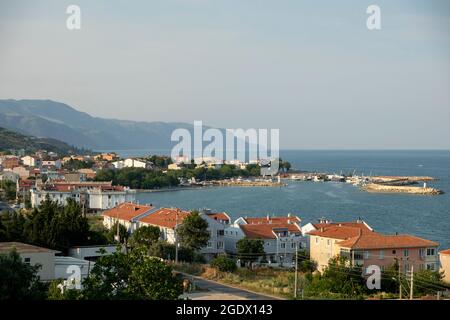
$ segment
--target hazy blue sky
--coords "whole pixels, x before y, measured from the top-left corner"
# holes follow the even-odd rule
[[[230,128],[279,128],[282,148],[383,148],[450,148],[450,1],[329,1],[237,0],[55,1],[0,0],[0,98],[35,98],[61,101],[95,116],[146,121],[189,121],[200,120],[209,125]],[[82,28],[79,32],[66,30],[66,7],[70,4],[80,5],[82,12]],[[382,30],[370,31],[366,28],[366,7],[374,3],[381,7]]]

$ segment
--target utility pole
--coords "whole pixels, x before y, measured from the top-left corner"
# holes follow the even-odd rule
[[[402,298],[402,289],[401,274],[401,265],[399,260],[398,278],[399,280],[399,300],[403,299]]]
[[[414,299],[413,298],[413,287],[414,275],[413,271],[414,273],[414,266],[413,263],[411,267],[410,284],[410,300]]]
[[[176,223],[174,231],[175,249],[175,262],[177,265],[178,261],[178,237],[177,233],[178,221],[178,212],[176,212]]]
[[[295,250],[295,275],[294,294],[294,298],[297,299],[297,294],[298,288],[297,290],[298,276],[298,242],[296,242]]]

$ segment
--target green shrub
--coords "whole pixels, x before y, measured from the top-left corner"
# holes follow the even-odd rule
[[[223,272],[234,272],[237,268],[236,263],[234,260],[227,257],[223,255],[220,255],[212,260],[210,264],[211,264],[211,266]]]

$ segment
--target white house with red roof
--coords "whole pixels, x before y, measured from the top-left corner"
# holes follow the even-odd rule
[[[232,224],[225,229],[225,248],[227,252],[233,255],[237,255],[237,242],[243,238],[261,240],[264,242],[265,259],[272,264],[277,264],[281,266],[290,266],[295,255],[297,249],[305,248],[306,243],[301,231],[301,219],[296,216],[288,214],[288,216],[258,217],[240,217]]]

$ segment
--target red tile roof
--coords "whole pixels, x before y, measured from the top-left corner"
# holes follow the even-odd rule
[[[222,212],[217,212],[219,213],[207,213],[206,215],[211,218],[215,220],[224,221],[228,221],[229,223],[230,219],[229,217],[226,213]]]
[[[438,253],[445,255],[450,255],[450,249],[446,249],[446,250],[441,251]]]
[[[174,229],[177,223],[181,224],[184,219],[191,213],[187,211],[182,211],[181,209],[175,208],[160,208],[154,212],[144,217],[139,220],[140,222],[152,225],[159,226],[167,228]]]
[[[269,224],[284,223],[286,224],[290,222],[293,223],[300,223],[301,221],[298,217],[294,216],[290,216],[280,217],[274,216],[272,217],[268,216],[266,217],[246,217],[245,220],[248,224]]]
[[[275,239],[276,237],[273,231],[279,229],[284,229],[291,233],[301,233],[300,228],[296,224],[292,223],[277,223],[271,224],[265,223],[267,224],[243,224],[239,225],[242,230],[247,238],[254,239]]]
[[[360,235],[337,243],[341,247],[349,248],[354,249],[372,249],[395,248],[411,248],[432,247],[440,245],[435,242],[410,235],[383,235],[378,233],[372,232],[374,233],[364,233]]]
[[[327,224],[327,225],[319,228],[319,229],[311,231],[307,234],[329,238],[345,240],[351,238],[358,236],[364,233],[373,233],[364,224],[360,224],[357,226],[339,225],[331,224]]]
[[[106,216],[122,220],[130,221],[132,219],[154,208],[154,207],[146,205],[140,205],[127,202],[129,203],[123,203],[112,209],[108,210],[103,213],[103,216]]]

